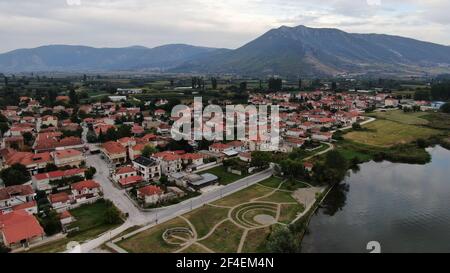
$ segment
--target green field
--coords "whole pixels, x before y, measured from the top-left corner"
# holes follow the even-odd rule
[[[213,203],[201,207],[179,217],[141,232],[117,243],[117,245],[128,252],[137,253],[165,253],[169,252],[196,253],[214,252],[218,253],[255,252],[266,252],[265,244],[273,226],[289,223],[296,219],[297,215],[304,211],[304,205],[299,203],[291,196],[292,192],[276,190],[282,180],[278,178],[270,178],[261,182],[264,186],[256,184]],[[176,228],[179,227],[190,228],[195,237],[185,237],[179,236],[170,242],[178,242],[178,245],[171,245],[162,238],[163,233],[168,229]]]
[[[64,239],[56,241],[40,246],[31,249],[27,252],[36,253],[52,253],[65,251],[67,243],[74,241],[81,243],[98,236],[118,226],[119,225],[109,225],[104,223],[104,217],[107,207],[104,202],[97,202],[90,205],[85,205],[70,211],[76,220],[69,228],[69,229],[77,227],[79,230]]]
[[[169,253],[175,251],[179,246],[170,245],[165,242],[162,237],[165,230],[169,228],[189,227],[187,223],[183,219],[179,218],[175,218],[175,219],[159,225],[153,228],[144,231],[130,238],[124,240],[119,243],[119,246],[129,252],[144,253]]]
[[[400,144],[407,144],[420,138],[427,139],[432,136],[440,134],[440,131],[420,126],[405,124],[388,120],[378,120],[364,126],[365,131],[353,131],[348,133],[343,137],[347,140],[356,141],[354,142],[381,147],[389,147]]]
[[[198,173],[200,174],[209,173],[215,175],[220,178],[219,179],[219,183],[222,185],[228,185],[249,175],[239,175],[227,172],[224,166],[219,166],[214,168]]]
[[[428,115],[428,113],[424,112],[420,112],[404,113],[404,112],[400,110],[396,110],[394,111],[380,112],[369,114],[369,116],[374,117],[378,119],[382,119],[397,122],[404,124],[411,125],[426,125],[430,122],[424,118],[424,117]]]

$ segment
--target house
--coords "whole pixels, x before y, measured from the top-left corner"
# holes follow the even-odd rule
[[[25,211],[30,215],[34,215],[38,213],[38,211],[37,202],[33,200],[26,203],[20,204],[12,207],[13,212],[14,211],[18,211],[20,210]]]
[[[131,187],[141,183],[144,181],[143,177],[138,175],[134,175],[136,176],[131,176],[124,178],[123,178],[118,181],[119,185],[123,188]]]
[[[144,91],[141,89],[125,88],[118,88],[117,90],[117,94],[122,95],[136,94],[140,94]]]
[[[169,134],[171,129],[171,126],[167,124],[163,123],[161,123],[157,128],[157,133],[160,134]]]
[[[138,199],[142,200],[146,205],[153,204],[155,204],[159,202],[163,194],[163,191],[159,187],[151,185],[138,189],[137,194]]]
[[[35,194],[33,188],[29,185],[15,185],[0,189],[0,211],[10,211],[14,206],[19,205],[33,201]]]
[[[174,172],[178,172],[182,170],[182,157],[174,152],[166,151],[167,152],[162,152],[154,154],[152,157],[153,158],[160,164],[161,173],[167,175]]]
[[[117,142],[110,141],[103,144],[101,148],[101,151],[108,162],[110,164],[114,166],[116,166],[124,164],[127,160],[127,151],[125,147],[119,143]]]
[[[75,219],[69,211],[64,211],[59,214],[59,218],[62,226],[64,227],[74,222],[75,220]]]
[[[131,129],[132,134],[135,136],[141,136],[145,134],[145,129],[141,126],[134,124]]]
[[[302,165],[304,165],[306,171],[307,170],[308,172],[312,172],[314,165],[315,164],[308,162],[306,162]]]
[[[59,192],[61,193],[53,194],[49,195],[49,200],[55,210],[59,212],[67,210],[70,206],[72,202],[71,198],[68,193],[64,192]]]
[[[311,137],[313,140],[322,141],[331,142],[333,134],[334,133],[328,132],[315,132],[317,133],[313,133]]]
[[[251,153],[249,152],[241,152],[240,154],[239,152],[238,158],[242,161],[247,162],[251,162]]]
[[[181,155],[182,163],[185,165],[192,165],[197,167],[202,165],[204,164],[203,159],[204,159],[204,155],[196,153],[189,153]]]
[[[59,168],[64,167],[74,167],[78,168],[82,163],[84,159],[83,153],[77,150],[73,149],[68,149],[66,150],[59,150],[52,152],[52,156],[54,160],[55,165]]]
[[[154,159],[141,156],[133,160],[133,166],[135,170],[136,168],[138,175],[139,175],[143,177],[145,181],[154,181],[159,179],[161,175],[161,167],[159,163]]]
[[[57,186],[52,184],[51,182],[55,181],[69,178],[78,177],[83,180],[85,177],[85,169],[71,169],[67,170],[60,170],[44,173],[37,174],[32,177],[33,188],[37,190],[42,191],[50,192],[50,191]]]
[[[73,198],[75,199],[77,203],[84,203],[90,200],[91,199],[95,199],[101,195],[102,193],[101,186],[96,181],[92,180],[85,180],[87,181],[82,181],[71,185],[72,193]]]
[[[132,160],[137,158],[142,155],[142,152],[146,145],[141,143],[137,144],[133,146],[130,146],[128,149],[129,158]]]
[[[217,153],[222,153],[227,150],[229,150],[232,148],[229,145],[221,143],[215,143],[209,146],[209,151]]]
[[[35,153],[23,152],[12,152],[7,155],[5,162],[5,167],[14,165],[15,164],[23,164],[32,175],[37,173],[41,170],[46,168],[48,164],[54,163],[53,162],[50,152],[39,153],[33,154]]]
[[[125,178],[134,176],[138,175],[137,170],[131,166],[125,166],[118,168],[112,176],[112,177],[115,182],[119,182],[120,180]]]
[[[388,107],[398,107],[399,103],[399,100],[397,99],[392,98],[388,98],[383,102],[385,102],[385,106]]]
[[[206,173],[201,175],[195,174],[190,174],[185,177],[186,180],[188,185],[193,188],[197,190],[199,190],[205,187],[213,185],[218,183],[219,179],[218,177],[214,175],[209,173]]]
[[[58,126],[58,118],[54,116],[48,115],[41,118],[41,127],[44,126],[49,127],[53,127],[57,128]]]
[[[303,129],[297,128],[290,128],[292,129],[288,129],[286,133],[286,136],[293,137],[297,138],[305,136],[305,131]]]
[[[40,225],[38,221],[34,216],[29,214],[23,210],[18,210],[10,213],[4,214],[0,214],[0,233],[2,238],[3,244],[7,247],[11,248],[15,248],[23,246],[27,247],[31,244],[42,240],[45,234],[43,229]]]

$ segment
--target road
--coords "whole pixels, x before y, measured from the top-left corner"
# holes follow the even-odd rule
[[[185,213],[200,207],[206,204],[217,200],[255,184],[272,176],[273,169],[271,168],[259,173],[246,177],[231,184],[222,187],[210,192],[205,193],[198,197],[187,200],[178,204],[163,208],[159,208],[148,212],[140,211],[125,194],[125,190],[117,188],[109,179],[109,168],[105,161],[101,159],[100,155],[91,155],[87,157],[87,164],[96,168],[97,172],[94,178],[102,186],[105,198],[110,200],[123,212],[129,215],[125,223],[121,226],[81,245],[82,252],[89,252],[100,246],[127,229],[135,225],[143,226],[165,222]]]

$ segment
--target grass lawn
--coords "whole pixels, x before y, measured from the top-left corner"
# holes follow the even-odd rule
[[[405,113],[401,110],[396,110],[394,111],[381,112],[373,113],[369,114],[369,116],[376,117],[374,118],[398,122],[403,124],[412,125],[425,125],[429,123],[429,121],[423,118],[428,113],[424,112],[417,112]]]
[[[198,173],[200,174],[209,173],[215,175],[220,178],[219,179],[219,183],[222,185],[226,185],[230,184],[247,176],[249,175],[242,175],[242,176],[227,172],[224,166],[219,166],[214,168]]]
[[[450,114],[441,113],[437,112],[439,113],[427,113],[427,114],[423,116],[423,118],[429,121],[428,127],[444,130],[450,130]]]
[[[73,216],[78,220],[69,227],[71,228],[78,227],[79,231],[69,235],[67,238],[49,243],[35,248],[30,249],[30,253],[52,253],[65,251],[67,243],[74,241],[82,243],[108,231],[120,225],[121,224],[115,225],[104,224],[104,213],[107,208],[106,204],[102,202],[98,202],[93,204],[83,206],[70,211]]]
[[[213,204],[221,206],[228,206],[230,207],[238,205],[249,201],[254,198],[261,197],[274,191],[270,189],[257,184],[235,193],[222,199],[215,202]]]
[[[284,179],[276,177],[272,177],[259,183],[260,184],[264,186],[276,189],[278,188],[281,182],[283,182]]]
[[[194,244],[190,246],[180,253],[208,253],[208,251],[207,251],[203,248],[202,247],[195,244]]]
[[[218,253],[236,253],[237,249],[238,249],[239,243],[243,233],[243,230],[235,225],[230,221],[226,221],[217,228],[211,236],[204,240],[199,242],[203,244],[207,247]]]
[[[297,216],[298,214],[303,212],[305,208],[304,207],[303,205],[297,204],[282,204],[281,207],[281,211],[280,215],[279,222],[287,224],[291,223]]]
[[[280,190],[283,190],[294,191],[301,188],[307,188],[308,186],[308,185],[300,181],[293,180],[289,181],[284,182],[282,186],[281,185]]]
[[[387,120],[378,120],[376,121],[364,126],[368,131],[353,131],[343,136],[347,140],[351,140],[359,143],[381,147],[388,147],[399,144],[404,144],[409,143],[420,138],[426,139],[434,135],[438,135],[440,131],[433,129],[411,125],[403,124]]]
[[[183,219],[179,218],[176,218],[167,222],[151,228],[135,235],[118,243],[119,246],[129,252],[136,253],[169,253],[175,251],[180,248],[180,246],[172,245],[167,244],[163,239],[162,236],[165,230],[170,228],[183,227],[189,228],[187,223]]]
[[[207,205],[185,215],[184,215],[194,226],[198,234],[198,238],[202,238],[203,236],[207,235],[210,230],[218,223],[227,217],[229,209],[224,208],[220,208]]]
[[[277,191],[272,194],[262,199],[258,199],[258,201],[262,201],[280,203],[292,203],[292,202],[296,203],[297,201],[292,197],[292,193],[283,191]]]
[[[249,231],[246,238],[243,249],[243,253],[265,253],[267,252],[266,245],[267,240],[270,235],[271,231],[271,227],[267,227],[265,228],[257,229]]]

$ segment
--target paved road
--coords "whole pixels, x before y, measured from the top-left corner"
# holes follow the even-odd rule
[[[109,168],[105,161],[100,158],[100,155],[91,155],[87,157],[87,164],[96,168],[97,172],[94,179],[101,184],[106,199],[110,199],[121,211],[129,214],[127,221],[121,226],[81,245],[82,252],[89,252],[100,246],[127,229],[138,224],[142,226],[165,222],[185,213],[238,191],[246,188],[270,177],[273,172],[272,168],[242,179],[233,183],[204,194],[200,196],[169,207],[156,209],[148,212],[140,211],[125,194],[125,191],[114,186],[112,182],[108,180],[109,172]]]

